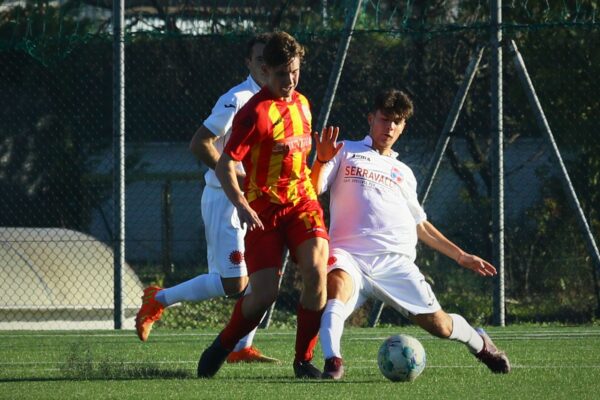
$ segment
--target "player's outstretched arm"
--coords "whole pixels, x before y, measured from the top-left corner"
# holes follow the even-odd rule
[[[488,262],[475,255],[467,253],[447,238],[432,224],[428,221],[423,221],[417,225],[417,233],[420,240],[430,247],[451,258],[463,267],[469,269],[482,276],[493,276],[497,273],[495,267]]]
[[[247,224],[248,229],[253,230],[259,228],[264,229],[262,222],[254,210],[250,207],[239,186],[236,171],[236,167],[237,161],[232,159],[229,155],[224,153],[219,159],[216,165],[215,171],[216,175],[220,182],[225,193],[237,210],[241,225]]]
[[[313,132],[313,137],[316,147],[316,157],[311,169],[311,180],[314,187],[318,192],[318,194],[321,194],[320,188],[322,187],[322,176],[321,172],[323,165],[324,165],[336,156],[345,143],[336,143],[339,135],[339,127],[330,126],[323,129],[320,135],[318,132]]]

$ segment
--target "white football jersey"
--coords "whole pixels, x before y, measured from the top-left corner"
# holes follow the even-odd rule
[[[416,256],[417,233],[416,225],[428,218],[418,201],[416,189],[417,185],[415,176],[410,168],[396,158],[398,154],[393,152],[391,156],[382,155],[372,148],[372,139],[368,135],[363,141],[345,141],[344,147],[331,161],[324,166],[324,190],[330,187],[330,248],[342,248],[351,254],[370,255],[393,252],[409,256],[413,261]]]
[[[245,81],[232,88],[218,99],[209,116],[202,124],[213,133],[218,138],[215,143],[216,150],[221,154],[224,148],[231,135],[232,122],[235,115],[245,104],[249,99],[261,89],[250,75]],[[215,187],[221,187],[220,183],[215,174],[214,170],[209,168],[205,175],[205,184]],[[238,169],[243,170],[241,163],[238,163]]]

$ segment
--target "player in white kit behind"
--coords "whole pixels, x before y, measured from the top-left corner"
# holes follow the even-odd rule
[[[159,320],[165,308],[181,301],[201,301],[217,297],[236,295],[244,291],[248,283],[247,269],[244,257],[244,238],[246,231],[241,225],[236,210],[225,194],[214,172],[214,168],[231,134],[232,121],[238,110],[263,86],[265,78],[262,68],[263,61],[262,52],[271,34],[255,35],[247,44],[246,63],[250,73],[245,81],[232,88],[218,99],[209,116],[195,133],[190,144],[190,149],[199,160],[209,167],[205,175],[205,187],[202,194],[201,207],[207,245],[208,273],[199,276],[170,288],[163,289],[155,286],[150,286],[144,290],[143,303],[136,317],[136,329],[140,339],[146,342],[155,321]],[[256,328],[238,343],[233,352],[229,354],[227,362],[277,362],[278,360],[265,356],[252,345]],[[240,162],[238,170],[238,178],[242,181],[245,175]]]
[[[330,189],[330,258],[328,264],[327,295],[328,300],[321,320],[320,339],[325,359],[323,379],[340,379],[344,373],[340,342],[345,320],[370,297],[378,299],[398,311],[431,334],[441,338],[450,339],[464,343],[471,352],[491,370],[496,373],[509,373],[510,365],[506,354],[498,349],[483,330],[472,328],[462,316],[444,312],[426,280],[415,264],[417,239],[450,258],[463,267],[483,276],[493,276],[497,271],[491,264],[477,256],[467,253],[447,238],[430,223],[417,198],[417,182],[411,169],[399,160],[392,147],[402,133],[413,111],[412,101],[403,91],[388,89],[378,94],[368,118],[371,133],[362,140],[337,143],[338,129],[330,127],[314,135],[317,146],[317,160],[313,166],[314,186],[320,193]]]

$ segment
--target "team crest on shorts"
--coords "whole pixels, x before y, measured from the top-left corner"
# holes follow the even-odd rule
[[[330,256],[328,259],[327,264],[328,266],[332,266],[332,265],[336,264],[337,260],[338,259],[334,256]]]
[[[235,250],[230,253],[229,258],[230,262],[237,265],[241,264],[244,259],[244,257],[243,253],[237,250]]]

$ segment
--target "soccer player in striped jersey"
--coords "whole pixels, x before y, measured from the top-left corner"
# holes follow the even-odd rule
[[[251,289],[236,303],[230,321],[213,342],[201,355],[198,365],[198,377],[214,377],[239,339],[256,327],[265,311],[276,299],[284,249],[288,248],[301,274],[303,284],[297,312],[297,330],[293,368],[296,378],[320,378],[321,372],[311,362],[317,339],[321,315],[326,299],[326,263],[328,256],[328,236],[323,217],[323,212],[311,182],[307,158],[311,148],[311,115],[309,103],[303,95],[296,91],[304,49],[293,37],[284,32],[275,32],[267,43],[263,51],[266,86],[243,106],[234,119],[232,136],[216,166],[216,172],[225,192],[237,210],[241,223],[247,225],[248,231],[245,238],[246,250],[245,256],[248,269]],[[240,161],[247,173],[242,189],[238,184],[235,171]]]
[[[252,37],[247,43],[245,62],[250,73],[246,80],[232,88],[218,99],[209,116],[197,130],[190,143],[191,152],[209,168],[205,174],[205,187],[202,194],[201,207],[207,245],[208,272],[169,288],[150,286],[144,290],[143,303],[136,317],[136,328],[139,339],[146,342],[155,321],[160,319],[165,308],[182,301],[202,301],[217,297],[238,295],[246,288],[248,281],[246,264],[243,257],[245,229],[240,225],[236,210],[226,196],[214,172],[214,168],[231,134],[231,127],[234,116],[242,107],[265,84],[265,77],[262,71],[263,58],[262,52],[271,34],[263,33]],[[277,362],[278,360],[264,355],[252,345],[256,329],[239,341],[234,350],[228,357],[227,362]],[[242,180],[245,174],[240,165],[236,172]]]
[[[494,373],[506,373],[510,371],[509,361],[504,352],[498,350],[486,333],[470,326],[462,316],[444,312],[427,282],[415,264],[417,239],[454,260],[461,266],[483,276],[493,276],[497,271],[491,264],[477,256],[467,253],[437,230],[429,221],[417,198],[415,175],[409,167],[397,159],[398,154],[392,150],[413,111],[412,101],[404,92],[390,89],[378,94],[368,118],[371,133],[362,140],[337,143],[338,128],[328,128],[315,137],[317,148],[317,160],[313,166],[313,184],[319,193],[330,189],[330,242],[331,256],[328,261],[327,302],[322,318],[320,331],[321,343],[325,359],[323,378],[340,380],[344,372],[340,343],[345,320],[370,297],[378,299],[398,311],[434,336],[461,342]]]

